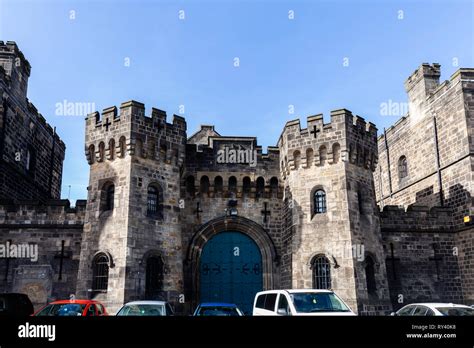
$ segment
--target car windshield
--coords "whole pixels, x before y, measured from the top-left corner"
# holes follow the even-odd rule
[[[304,313],[329,312],[350,312],[350,309],[333,293],[311,293],[294,293],[290,294],[290,296],[297,312]]]
[[[160,304],[133,304],[129,305],[125,305],[117,314],[117,316],[165,316],[166,314],[164,305]]]
[[[85,304],[80,304],[69,303],[65,304],[51,304],[47,306],[36,315],[38,316],[82,316],[83,311],[85,307]]]
[[[474,316],[474,310],[473,308],[461,307],[436,307],[436,308],[442,315],[447,316]]]
[[[201,307],[201,308],[198,313],[199,316],[239,316],[239,314],[236,308],[234,307],[230,307],[216,306],[214,307],[208,306],[204,307]]]

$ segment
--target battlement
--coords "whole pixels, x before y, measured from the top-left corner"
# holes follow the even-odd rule
[[[279,139],[278,144],[283,160],[281,170],[284,178],[290,171],[300,168],[308,168],[314,166],[322,166],[326,163],[335,164],[340,160],[349,162],[374,171],[377,161],[377,128],[372,122],[366,122],[362,117],[352,114],[348,109],[339,109],[331,112],[331,122],[324,124],[323,115],[319,114],[307,117],[307,128],[301,129],[300,119],[287,122]]]
[[[12,66],[21,67],[28,77],[30,76],[31,70],[31,66],[27,59],[25,58],[23,54],[19,49],[15,41],[7,41],[5,44],[4,41],[0,41],[0,63],[4,63],[2,65],[6,74],[11,76]],[[8,59],[11,61],[7,63]],[[19,59],[13,62],[17,58]]]
[[[349,130],[356,129],[360,134],[364,134],[372,138],[376,137],[377,133],[377,127],[371,122],[366,122],[365,119],[357,115],[353,115],[352,112],[346,109],[338,109],[331,112],[331,123],[324,123],[323,118],[323,114],[312,115],[307,117],[307,128],[301,128],[300,119],[291,120],[286,123],[282,132],[279,142],[281,141],[283,135],[290,133],[304,137],[304,136],[314,138],[314,132],[315,126],[318,133],[321,132],[324,134],[332,133],[330,132],[340,130],[340,124],[346,125],[345,129]]]
[[[132,100],[120,104],[120,112],[113,106],[103,109],[102,113],[96,112],[89,114],[86,118],[86,130],[85,153],[89,164],[124,157],[128,154],[150,159],[161,159],[166,163],[181,163],[184,159],[184,146],[186,142],[186,120],[182,117],[174,114],[172,123],[166,123],[166,112],[156,108],[152,108],[150,117],[145,115],[145,104]]]
[[[455,226],[453,218],[453,213],[452,209],[444,207],[433,207],[409,205],[406,210],[400,206],[396,206],[386,205],[380,213],[381,232],[401,231],[412,232],[421,231],[419,232],[434,231],[453,231]]]
[[[443,97],[448,90],[458,83],[458,82],[474,78],[474,69],[461,68],[452,74],[449,80],[446,80],[441,83],[437,82],[429,91],[429,92],[424,98],[426,101],[425,109],[429,110],[432,103],[439,102],[444,103]],[[440,65],[436,63],[432,64],[424,63],[405,81],[405,86],[407,89],[418,80],[425,76],[425,77],[430,76],[434,77],[435,79],[439,79],[440,69]],[[383,133],[378,136],[379,147],[379,151],[385,149],[383,142],[386,134],[387,139],[396,134],[396,132],[406,127],[410,127],[412,123],[410,113],[408,113],[399,119],[392,125],[385,130],[385,134]],[[407,88],[407,83],[409,84]]]
[[[46,227],[55,226],[63,228],[68,227],[73,228],[84,225],[84,220],[86,208],[86,200],[77,200],[74,208],[70,208],[70,200],[49,200],[43,205],[39,201],[33,200],[23,200],[19,201],[7,200],[0,200],[0,225],[4,226]]]
[[[405,88],[408,92],[420,82],[420,81],[428,79],[430,80],[439,81],[440,76],[441,72],[440,64],[434,62],[431,66],[429,63],[422,63],[422,65],[418,68],[409,76],[405,82]]]
[[[166,123],[167,116],[166,112],[162,110],[153,107],[151,110],[151,116],[145,116],[145,104],[133,100],[120,104],[120,113],[117,112],[117,107],[113,106],[103,109],[102,113],[96,112],[90,113],[86,118],[86,131],[89,132],[100,130],[105,127],[107,132],[109,127],[110,127],[112,131],[124,122],[135,123],[137,124],[142,123],[147,126],[157,130],[157,131],[165,127],[170,127],[179,130],[186,130],[186,123],[184,118],[177,115],[173,115],[172,123]]]

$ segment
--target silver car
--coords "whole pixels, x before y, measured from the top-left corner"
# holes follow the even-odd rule
[[[403,307],[390,315],[394,316],[474,316],[474,308],[464,305],[455,304],[449,303],[413,303],[415,304],[410,304]]]
[[[135,301],[127,303],[117,312],[116,316],[170,316],[175,315],[169,303],[162,301]]]

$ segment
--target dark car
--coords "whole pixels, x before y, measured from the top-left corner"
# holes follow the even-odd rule
[[[243,312],[234,304],[226,303],[201,303],[196,309],[193,316],[244,316]]]
[[[0,316],[29,316],[34,313],[34,308],[32,303],[29,298],[26,294],[18,293],[0,293]]]

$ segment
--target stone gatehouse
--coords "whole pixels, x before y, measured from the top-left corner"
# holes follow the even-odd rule
[[[364,315],[383,314],[412,301],[429,300],[474,303],[473,230],[467,218],[472,216],[472,137],[474,70],[461,69],[449,80],[439,85],[439,65],[422,64],[406,82],[410,106],[409,113],[379,137],[375,125],[345,109],[331,111],[330,123],[324,123],[322,115],[309,116],[303,126],[299,120],[288,121],[274,147],[263,150],[255,137],[222,136],[212,125],[204,125],[192,135],[188,134],[185,118],[175,115],[169,123],[165,111],[154,108],[147,111],[141,102],[131,101],[90,114],[86,118],[85,157],[90,167],[87,200],[79,201],[71,209],[69,201],[59,200],[64,144],[26,97],[30,65],[13,42],[0,42],[0,87],[2,94],[0,109],[1,192],[0,213],[0,242],[37,244],[41,254],[37,261],[8,257],[0,258],[0,291],[19,291],[29,293],[37,306],[54,298],[80,297],[101,299],[112,313],[125,302],[140,299],[166,299],[181,313],[189,313],[202,301],[235,302],[249,312],[255,292],[265,289],[292,288],[331,288],[355,310]],[[28,155],[19,161],[14,160],[19,148]]]

